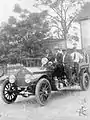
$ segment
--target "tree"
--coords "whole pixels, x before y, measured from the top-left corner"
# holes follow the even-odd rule
[[[22,9],[20,5],[19,4],[15,4],[13,11],[13,12],[18,14],[20,16],[18,17],[22,19],[20,20],[24,19],[28,18],[27,17],[30,13],[31,12],[26,9]]]
[[[48,37],[49,27],[48,28],[48,23],[45,19],[45,11],[41,13],[33,13],[29,15],[25,21],[22,21],[22,23],[20,22],[22,24],[18,24],[19,27],[22,26],[21,29],[22,27],[20,34],[21,32],[21,36],[25,36],[21,39],[23,40],[24,48],[24,49],[34,56],[36,56],[36,52],[39,53],[40,53],[41,47],[41,43],[39,42]]]
[[[18,14],[20,18],[16,19],[15,17],[11,16],[10,17],[8,20],[8,22],[6,23],[1,24],[0,33],[0,39],[1,43],[0,50],[2,50],[2,52],[0,52],[0,54],[5,54],[12,62],[13,60],[13,59],[17,61],[17,57],[19,59],[21,59],[21,57],[35,57],[40,56],[42,49],[41,51],[42,47],[40,40],[41,41],[47,37],[48,37],[49,28],[48,23],[48,21],[46,21],[46,15],[47,15],[46,11],[45,11],[38,13],[31,13],[27,11],[29,10],[23,9],[21,10],[23,11],[18,12]],[[20,15],[23,13],[26,16],[23,18],[22,19]]]
[[[13,25],[15,25],[17,21],[15,17],[14,16],[10,16],[8,19],[8,24]]]
[[[52,10],[54,14],[55,15],[50,14],[50,12],[48,12],[48,18],[50,21],[50,25],[52,28],[56,28],[55,29],[54,33],[57,33],[58,38],[64,38],[62,39],[67,40],[69,31],[72,26],[72,24],[76,18],[81,9],[84,4],[84,1],[82,0],[36,0],[36,2],[35,6],[39,8],[43,5],[46,6],[48,6],[50,11],[51,10]]]
[[[22,9],[19,4],[15,4],[13,11],[16,13],[21,13],[22,11]]]

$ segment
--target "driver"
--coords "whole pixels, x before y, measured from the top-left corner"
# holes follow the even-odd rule
[[[58,46],[54,48],[55,55],[54,58],[55,56],[55,61],[54,62],[56,66],[54,71],[53,76],[61,77],[63,72],[63,54],[61,49],[60,51],[60,48]]]

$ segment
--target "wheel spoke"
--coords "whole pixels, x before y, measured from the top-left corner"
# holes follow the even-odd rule
[[[7,85],[4,87],[8,89],[10,87]]]
[[[49,86],[47,84],[46,90],[50,89],[49,88]]]
[[[47,84],[45,84],[44,86],[45,90],[47,88]]]
[[[5,96],[7,94],[9,93],[6,91],[4,91]]]
[[[43,96],[43,100],[46,101],[48,97],[44,94]]]
[[[7,94],[5,95],[8,100],[9,96],[9,95]]]
[[[9,89],[5,87],[5,91],[7,91]]]
[[[9,96],[11,97],[11,101],[14,97],[13,95]]]
[[[11,100],[11,94],[9,97],[9,100]]]
[[[48,95],[49,94],[44,94],[43,97],[44,95],[47,99]]]
[[[6,98],[8,95],[8,93],[4,94],[5,96]]]
[[[43,100],[43,95],[40,95],[40,98],[42,102]]]
[[[12,100],[14,98],[15,94],[10,95],[12,96]]]
[[[11,95],[8,95],[9,97],[8,97],[10,101],[10,96]]]
[[[43,94],[43,91],[40,91],[39,93],[40,95]]]
[[[49,87],[48,84],[46,84],[45,87],[46,91]]]
[[[9,89],[11,86],[10,82],[8,85]]]

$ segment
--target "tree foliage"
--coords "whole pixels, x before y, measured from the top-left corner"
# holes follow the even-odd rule
[[[15,4],[13,11],[16,13],[21,13],[22,10],[19,4]]]
[[[47,6],[49,7],[49,11],[50,11],[51,10],[53,14],[52,14],[49,12],[48,11],[48,19],[50,20],[50,24],[51,28],[55,28],[54,34],[55,33],[56,33],[58,37],[59,38],[63,38],[65,41],[68,37],[68,34],[70,29],[72,26],[72,24],[76,18],[81,9],[84,4],[84,1],[82,0],[36,0],[36,4],[33,6],[35,6],[40,9],[43,4],[43,6]]]
[[[17,57],[19,61],[21,58],[30,57],[37,57],[41,55],[42,47],[40,40],[41,41],[47,37],[48,37],[49,30],[50,30],[48,25],[48,21],[46,21],[46,18],[47,12],[45,11],[38,13],[31,13],[27,10],[25,9],[21,9],[20,6],[16,5],[15,6],[14,12],[18,13],[19,17],[19,19],[14,18],[16,17],[11,16],[9,17],[8,22],[9,23],[4,23],[1,25],[0,32],[0,40],[2,45],[0,45],[0,50],[3,52],[0,52],[1,56],[3,53],[5,57],[6,56],[10,59],[12,59],[17,62]],[[22,12],[25,17],[21,17],[22,14]]]

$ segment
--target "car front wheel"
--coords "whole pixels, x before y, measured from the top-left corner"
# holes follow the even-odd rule
[[[3,82],[1,93],[3,101],[8,104],[12,103],[16,100],[17,96],[17,86],[13,83],[14,84],[10,83],[7,79],[5,82],[4,80],[4,84]]]
[[[37,101],[40,105],[44,106],[47,102],[51,95],[51,87],[50,82],[45,78],[43,78],[39,80],[36,86],[35,94],[36,96]]]

